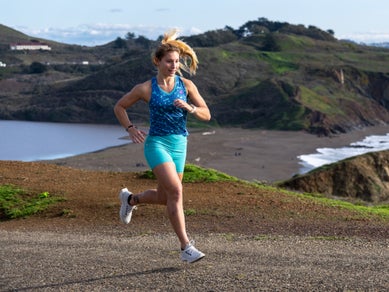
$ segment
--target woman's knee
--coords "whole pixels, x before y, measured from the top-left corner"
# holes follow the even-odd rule
[[[182,200],[182,195],[183,191],[182,190],[182,186],[181,182],[177,182],[176,184],[162,187],[161,189],[164,194],[164,199],[165,197],[167,202],[172,202],[177,201],[177,202]]]
[[[182,185],[182,175],[178,174],[173,163],[164,163],[154,168],[153,171],[157,178],[158,182],[158,190],[162,197],[166,198],[166,202],[173,201],[178,201],[182,199],[183,186]]]

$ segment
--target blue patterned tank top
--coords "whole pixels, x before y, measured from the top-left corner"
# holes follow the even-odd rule
[[[175,76],[175,82],[174,89],[169,93],[166,92],[159,87],[157,81],[156,77],[152,77],[152,91],[149,103],[150,117],[150,125],[149,136],[164,136],[174,134],[187,136],[188,132],[186,127],[187,111],[176,107],[173,103],[175,99],[179,99],[187,101],[187,92],[184,84],[182,80],[179,76]]]

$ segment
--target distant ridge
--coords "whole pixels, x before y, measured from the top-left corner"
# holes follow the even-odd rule
[[[50,40],[37,37],[33,37],[25,34],[12,28],[6,26],[2,24],[0,24],[0,46],[4,47],[8,46],[12,43],[27,42],[40,42],[49,44],[52,46],[69,46],[69,45]]]
[[[253,21],[249,21],[237,29],[228,27],[182,38],[196,49],[200,62],[198,74],[192,77],[211,108],[214,126],[234,126],[250,128],[299,131],[304,130],[317,135],[330,135],[348,132],[354,129],[389,123],[389,49],[361,45],[335,39],[333,30],[325,31],[313,26],[296,25],[259,18]],[[45,40],[53,48],[51,52],[17,53],[10,52],[7,41],[30,38],[2,25],[0,32],[1,47],[0,61],[13,65],[0,72],[2,86],[0,110],[0,119],[10,119],[59,122],[116,123],[112,110],[116,101],[136,84],[148,79],[156,73],[150,61],[150,52],[157,42],[129,33],[126,39],[118,38],[103,46],[89,47],[59,44],[55,46]],[[148,118],[148,108],[138,104],[128,112],[135,122],[146,122]]]
[[[1,36],[0,40],[0,44],[3,45],[9,45],[9,43],[11,43],[23,41],[28,41],[32,39],[33,38],[29,36],[16,30],[1,24],[0,25],[0,36]]]

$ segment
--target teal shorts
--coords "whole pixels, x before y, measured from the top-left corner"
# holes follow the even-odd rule
[[[183,173],[185,165],[187,149],[187,137],[182,135],[169,135],[165,136],[147,136],[144,146],[144,154],[147,162],[150,168],[153,169],[157,166],[163,163],[169,162],[173,162],[175,164],[177,173]]]

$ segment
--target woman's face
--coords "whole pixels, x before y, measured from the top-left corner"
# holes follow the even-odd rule
[[[158,65],[157,66],[159,71],[162,75],[167,77],[172,76],[174,76],[179,68],[179,53],[174,51],[171,51],[166,53],[162,59],[158,61]]]

